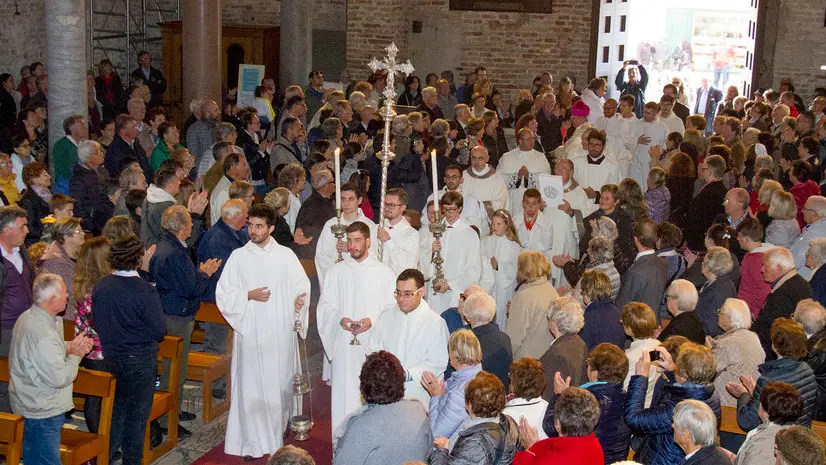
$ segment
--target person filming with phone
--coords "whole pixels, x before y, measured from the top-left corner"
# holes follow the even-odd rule
[[[615,79],[615,88],[621,92],[621,96],[626,95],[632,95],[635,99],[635,105],[634,112],[637,118],[642,118],[643,114],[643,109],[645,102],[645,92],[648,82],[648,74],[643,65],[637,60],[625,60]]]

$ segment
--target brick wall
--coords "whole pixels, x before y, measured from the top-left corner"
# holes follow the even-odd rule
[[[826,10],[822,1],[804,0],[780,0],[781,4],[779,14],[773,72],[774,87],[778,86],[781,79],[785,77],[791,78],[798,92],[807,104],[813,93],[814,88],[818,86],[826,86],[826,71],[819,70],[821,66],[826,64],[826,49],[823,45],[826,41],[826,27],[824,27],[824,17]]]
[[[533,78],[546,70],[551,70],[557,78],[566,75],[575,77],[580,85],[586,84],[590,46],[591,10],[592,3],[587,0],[555,0],[552,14],[535,14],[458,11],[449,11],[449,0],[422,0],[411,6],[399,7],[400,0],[371,0],[348,5],[348,67],[352,76],[360,78],[367,73],[366,63],[371,56],[384,54],[382,49],[391,39],[396,41],[402,58],[410,58],[417,69],[416,74],[423,78],[429,72],[439,73],[450,68],[460,81],[460,76],[483,64],[487,68],[495,86],[508,98],[521,88],[530,88]],[[418,34],[411,32],[413,20],[423,21],[423,32]]]
[[[13,1],[0,1],[0,64],[0,72],[10,72],[19,85],[19,71],[21,67],[35,61],[46,62],[46,34],[43,26],[44,8],[44,2],[40,0],[18,1],[20,14],[19,16],[14,15]]]

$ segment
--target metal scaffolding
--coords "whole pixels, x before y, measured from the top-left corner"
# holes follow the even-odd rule
[[[141,50],[147,50],[151,52],[156,61],[155,67],[159,67],[161,37],[159,24],[167,21],[180,20],[180,0],[88,0],[89,26],[89,40],[88,55],[91,67],[95,66],[103,57],[109,59],[125,85],[128,85],[129,70],[134,67],[136,53]]]

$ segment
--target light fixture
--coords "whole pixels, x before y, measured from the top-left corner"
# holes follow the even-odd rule
[[[822,65],[820,68],[821,70],[826,71],[826,65]]]

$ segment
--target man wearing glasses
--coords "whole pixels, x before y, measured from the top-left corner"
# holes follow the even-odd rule
[[[463,172],[460,166],[456,164],[451,164],[445,168],[445,173],[444,177],[445,187],[437,192],[440,198],[447,192],[456,192],[462,195],[463,201],[463,206],[461,218],[469,224],[477,226],[481,235],[488,234],[490,228],[487,214],[483,205],[476,198],[473,194],[463,191],[462,186],[464,180],[463,176]],[[422,212],[423,225],[427,225],[430,221],[426,221],[427,217],[425,208]],[[427,199],[428,203],[433,200],[433,193]]]
[[[449,360],[447,348],[449,334],[445,321],[423,299],[425,291],[423,274],[415,269],[406,269],[398,277],[394,294],[397,306],[381,313],[376,320],[369,344],[369,352],[384,350],[391,352],[399,359],[405,371],[405,399],[420,401],[426,411],[429,409],[429,395],[420,383],[422,375],[426,370],[440,378],[445,370]]]
[[[379,226],[377,237],[383,244],[381,262],[390,267],[396,276],[407,268],[417,268],[420,256],[419,251],[419,236],[417,232],[404,217],[404,212],[407,208],[408,198],[407,194],[402,188],[392,188],[385,195],[385,220]]]

